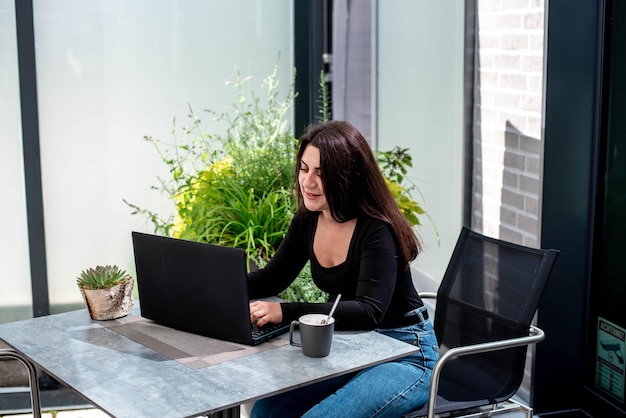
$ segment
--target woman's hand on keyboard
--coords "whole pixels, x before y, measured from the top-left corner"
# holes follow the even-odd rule
[[[256,301],[251,303],[250,304],[250,318],[252,323],[256,323],[257,327],[261,327],[269,323],[281,323],[283,318],[282,311],[280,303],[274,302]]]

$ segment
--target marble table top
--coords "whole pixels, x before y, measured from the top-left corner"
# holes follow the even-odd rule
[[[322,358],[308,358],[302,354],[301,349],[287,344],[198,369],[193,369],[103,326],[100,322],[91,320],[86,309],[9,323],[0,325],[0,338],[30,359],[36,366],[78,392],[96,406],[114,417],[190,417],[216,412],[258,399],[404,356],[416,352],[418,348],[375,332],[336,332],[330,356]],[[132,314],[140,314],[136,308]],[[285,335],[278,338],[289,338]]]

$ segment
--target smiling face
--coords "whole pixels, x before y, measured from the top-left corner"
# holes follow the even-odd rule
[[[318,148],[310,144],[306,146],[300,161],[298,179],[299,185],[305,207],[310,211],[314,211],[329,212],[329,206],[325,196],[320,171],[320,153]]]

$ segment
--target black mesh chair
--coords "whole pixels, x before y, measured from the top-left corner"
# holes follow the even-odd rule
[[[434,367],[429,402],[421,409],[405,414],[403,418],[446,416],[456,416],[480,411],[482,417],[510,410],[507,406],[513,405],[531,418],[533,409],[522,404],[508,402],[518,390],[524,376],[527,347],[544,339],[544,332],[531,324],[559,251],[530,248],[483,236],[464,227],[461,233],[437,293],[420,293],[423,298],[436,298],[434,328],[440,347],[440,358]]]

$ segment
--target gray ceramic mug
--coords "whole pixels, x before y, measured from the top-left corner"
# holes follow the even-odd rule
[[[327,324],[323,324],[322,321],[327,319],[328,315],[324,314],[308,314],[302,316],[297,320],[292,321],[289,334],[289,343],[294,346],[301,347],[304,355],[310,357],[324,357],[330,354],[333,336],[335,319],[331,317]],[[300,335],[300,342],[294,341],[294,330],[299,327]]]

